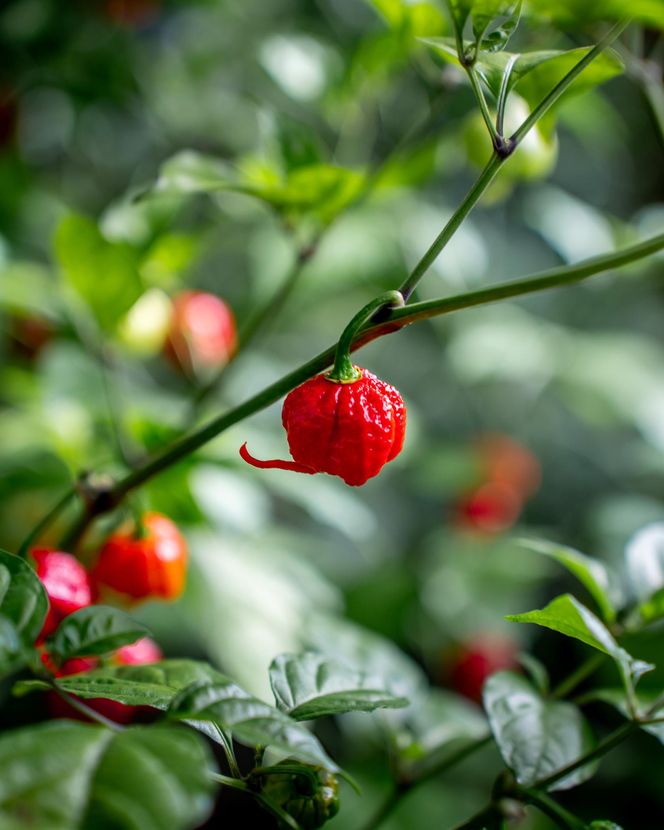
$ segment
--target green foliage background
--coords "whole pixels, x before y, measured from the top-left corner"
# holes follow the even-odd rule
[[[10,0],[0,11],[1,86],[18,110],[0,154],[0,543],[12,552],[82,469],[122,470],[117,451],[118,423],[132,454],[150,453],[193,422],[240,402],[337,339],[348,318],[370,298],[399,284],[468,190],[483,152],[473,129],[476,105],[459,69],[423,41],[452,36],[441,4],[392,0],[205,0],[156,4],[139,23],[113,21],[104,3]],[[420,664],[422,677],[407,663],[392,693],[408,695],[424,679],[443,685],[450,653],[469,638],[502,631],[544,661],[556,683],[584,658],[586,646],[531,626],[515,626],[502,618],[544,605],[577,585],[555,562],[516,543],[520,536],[548,538],[584,551],[623,572],[625,544],[640,527],[664,518],[664,301],[661,257],[622,276],[461,313],[415,326],[366,347],[359,362],[399,388],[408,404],[409,429],[405,452],[378,477],[356,492],[335,479],[251,470],[237,456],[244,440],[262,457],[286,457],[278,404],[242,423],[140,491],[136,504],[167,513],[186,530],[193,556],[187,594],[176,606],[145,605],[138,614],[170,656],[205,658],[262,700],[269,695],[267,668],[277,654],[313,648],[346,660],[352,639],[342,617],[386,637]],[[664,226],[664,140],[640,87],[625,73],[568,99],[546,123],[542,141],[559,147],[553,172],[509,165],[418,290],[421,299],[450,295],[598,254],[661,231]],[[300,251],[321,237],[292,294],[192,417],[194,389],[158,356],[127,342],[124,317],[144,292],[202,288],[228,299],[243,329],[287,278]],[[492,539],[473,538],[454,527],[454,504],[478,476],[472,441],[493,432],[505,433],[534,450],[543,469],[543,483],[512,532]],[[630,830],[658,830],[662,827],[661,745],[643,733],[603,762],[597,776],[562,801],[588,821],[607,816]],[[335,758],[361,783],[362,798],[343,785],[342,810],[328,826],[355,829],[374,809],[390,778],[380,739],[384,713],[327,720],[320,734]],[[491,748],[412,794],[385,824],[387,830],[453,825],[482,807],[501,761]],[[586,2],[535,2],[509,49],[568,49],[594,41],[598,28]],[[16,352],[15,320],[36,314],[49,320],[59,333],[32,363]],[[625,6],[651,28],[643,35],[657,73],[661,2],[601,4],[603,18],[620,18]],[[664,657],[661,627],[654,626],[625,645],[635,657],[661,666],[646,682],[661,686]],[[3,686],[2,730],[41,717],[37,696],[12,701]],[[365,668],[381,663],[381,648],[367,634],[366,652],[352,655]],[[611,707],[595,703],[590,713],[603,728],[617,722]],[[519,92],[529,103],[543,79],[534,74]],[[554,826],[532,810],[523,826],[536,830]],[[77,739],[93,752],[100,735],[83,727]],[[615,56],[598,68],[597,84],[616,74]],[[644,45],[630,29],[623,43],[637,53]],[[220,804],[219,817],[236,810],[232,798]],[[605,685],[617,685],[615,670],[606,665]]]

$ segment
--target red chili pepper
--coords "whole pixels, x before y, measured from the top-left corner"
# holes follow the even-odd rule
[[[228,305],[220,298],[212,294],[195,291],[186,291],[179,294],[174,298],[170,329],[165,346],[165,355],[175,365],[188,374],[219,370],[226,365],[236,350],[237,344],[236,326],[234,316]]]
[[[502,670],[513,670],[518,668],[517,654],[519,649],[514,641],[497,633],[488,632],[482,635],[477,635],[460,646],[448,668],[450,685],[456,692],[477,702],[481,702],[484,683],[492,674]]]
[[[183,591],[186,575],[187,553],[186,543],[175,524],[169,518],[157,513],[147,513],[142,518],[143,534],[139,536],[131,533],[118,533],[110,537],[102,548],[92,574],[95,585],[103,593],[106,588],[136,600],[141,600],[153,597],[168,600],[176,599]]]
[[[395,388],[383,382],[367,370],[354,367],[360,378],[348,383],[336,382],[321,374],[299,386],[286,397],[282,412],[282,421],[287,433],[292,462],[279,460],[261,461],[250,456],[245,443],[239,451],[243,459],[259,469],[276,468],[311,474],[321,472],[341,477],[350,486],[358,486],[379,473],[384,465],[395,458],[402,449],[405,436],[406,410],[402,397]]]
[[[35,563],[35,570],[44,587],[49,600],[49,610],[39,640],[49,636],[66,616],[90,604],[92,600],[92,590],[88,574],[82,564],[71,554],[44,548],[31,550],[31,556]]]

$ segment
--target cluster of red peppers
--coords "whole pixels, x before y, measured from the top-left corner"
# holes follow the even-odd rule
[[[132,532],[118,532],[110,536],[100,550],[95,564],[89,572],[71,553],[45,548],[34,548],[30,554],[49,601],[49,610],[37,643],[43,646],[42,662],[57,677],[93,670],[100,664],[98,658],[84,657],[71,659],[58,666],[47,652],[46,639],[68,615],[101,599],[112,600],[127,605],[150,599],[173,600],[181,594],[185,583],[188,554],[185,540],[174,523],[165,516],[152,512],[142,516],[139,528]],[[140,665],[159,661],[163,656],[157,644],[147,637],[118,649],[106,661],[113,665]],[[109,700],[86,700],[86,705],[117,722],[130,722],[140,710]],[[49,709],[54,716],[76,717],[77,713],[54,693],[48,697]]]

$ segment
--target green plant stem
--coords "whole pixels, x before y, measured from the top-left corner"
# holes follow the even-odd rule
[[[518,145],[526,135],[536,124],[558,101],[580,74],[603,52],[615,41],[629,24],[630,20],[625,20],[615,24],[599,42],[571,69],[530,114],[512,136],[512,140]]]
[[[640,727],[640,723],[631,721],[623,724],[607,736],[593,749],[584,754],[569,764],[525,789],[517,785],[511,790],[502,793],[502,795],[531,803],[541,809],[546,805],[551,809],[555,805],[559,817],[566,812],[546,796],[546,791],[559,781],[570,775],[577,770],[602,757],[614,748],[622,743],[636,730]],[[483,830],[488,826],[486,822],[496,818],[499,814],[498,806],[493,800],[486,808],[463,824],[456,827],[455,830]],[[565,825],[573,830],[580,830],[584,825],[573,824]]]
[[[490,805],[473,816],[465,822],[455,827],[455,830],[485,830],[489,827],[495,827],[497,821],[500,821],[500,815],[494,806]]]
[[[593,654],[585,661],[571,674],[560,683],[556,687],[552,692],[552,697],[557,698],[566,698],[582,682],[596,671],[605,661],[605,654]]]
[[[602,757],[615,747],[622,743],[639,727],[638,723],[629,721],[623,724],[601,741],[597,746],[566,766],[536,783],[533,789],[546,790],[558,782],[589,763]]]
[[[498,134],[490,111],[476,71],[473,66],[466,66],[465,68],[474,94],[479,106],[484,121],[492,141],[493,146],[496,147],[498,143]]]
[[[524,295],[584,280],[609,269],[622,267],[664,249],[664,233],[647,241],[574,265],[551,270],[536,276],[504,283],[456,296],[418,303],[391,310],[384,321],[369,324],[359,332],[352,344],[352,350],[356,350],[370,342],[413,323],[463,309]],[[330,347],[234,409],[224,413],[177,442],[117,482],[111,490],[103,494],[103,499],[91,502],[66,537],[71,547],[79,540],[93,519],[117,506],[130,492],[200,448],[232,426],[272,404],[303,382],[329,367],[336,353],[336,345]]]
[[[73,485],[32,530],[23,541],[18,550],[17,555],[23,558],[27,556],[29,550],[42,534],[47,530],[69,503],[77,494],[77,488]]]
[[[531,804],[554,821],[560,827],[564,830],[586,830],[586,823],[562,807],[545,793],[532,788],[518,788],[517,794],[522,802]]]
[[[494,154],[489,161],[459,207],[429,248],[400,287],[400,291],[407,303],[421,279],[429,269],[455,234],[458,229],[476,205],[491,183],[504,162],[498,155]]]
[[[299,249],[296,258],[287,275],[272,297],[265,304],[247,323],[244,329],[240,331],[238,348],[219,372],[196,392],[192,401],[192,409],[194,415],[210,394],[217,389],[227,369],[235,360],[253,341],[264,328],[282,309],[294,291],[307,265],[314,256],[324,232],[320,232],[313,241]]]
[[[487,736],[475,741],[457,752],[450,758],[426,771],[426,773],[414,779],[407,779],[396,782],[394,786],[383,803],[369,821],[364,825],[363,830],[376,830],[393,812],[400,804],[405,797],[432,779],[442,774],[463,761],[490,743],[491,737]]]
[[[209,771],[209,776],[211,780],[224,786],[249,793],[250,792],[249,788],[245,782],[236,778],[230,777],[213,771]]]
[[[503,154],[494,153],[477,180],[457,210],[399,289],[407,302],[421,279],[441,253],[478,202],[489,186],[502,166],[528,133],[559,99],[574,81],[620,34],[626,26],[627,21],[615,25],[599,43],[578,62],[534,110],[507,142]]]
[[[496,130],[499,137],[504,138],[504,120],[507,101],[509,93],[509,84],[513,70],[519,56],[515,53],[510,59],[503,75],[497,103],[497,111]]]
[[[380,310],[386,308],[390,309],[404,306],[403,296],[397,291],[389,291],[372,300],[357,313],[343,331],[336,348],[333,368],[327,377],[331,380],[342,383],[351,383],[361,378],[361,373],[353,367],[350,357],[351,348],[359,332],[367,321]]]

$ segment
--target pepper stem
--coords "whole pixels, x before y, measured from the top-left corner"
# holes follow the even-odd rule
[[[310,468],[293,461],[281,460],[278,459],[265,461],[257,459],[248,452],[246,441],[240,449],[239,453],[243,460],[253,466],[260,469],[278,469],[291,471],[308,474],[315,474],[316,470]]]
[[[355,315],[344,330],[338,342],[333,369],[325,375],[326,379],[332,382],[346,384],[354,383],[362,377],[361,371],[354,367],[350,356],[350,352],[353,341],[365,323],[380,309],[387,306],[393,308],[402,307],[405,303],[404,298],[400,291],[391,290],[381,295],[370,302]]]

